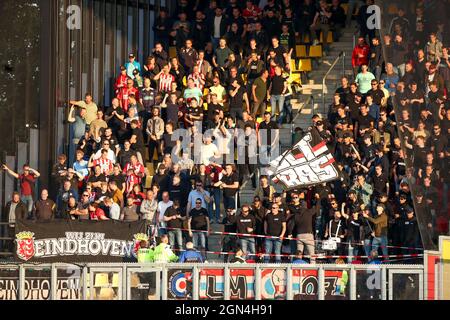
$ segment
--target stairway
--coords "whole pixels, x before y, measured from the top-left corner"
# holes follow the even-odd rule
[[[353,26],[342,30],[342,35],[339,41],[330,45],[330,50],[327,55],[316,61],[307,83],[302,85],[302,92],[295,95],[291,101],[293,110],[294,117],[300,110],[300,115],[296,118],[294,123],[288,124],[283,124],[280,130],[280,154],[292,147],[292,133],[295,128],[299,127],[305,130],[311,125],[311,117],[317,113],[326,116],[328,105],[332,103],[335,90],[340,86],[340,79],[342,76],[342,59],[328,75],[325,87],[325,109],[322,105],[322,79],[342,50],[345,55],[345,75],[348,76],[350,81],[353,79],[353,72],[351,64],[351,56],[353,48],[353,36],[355,29]],[[239,193],[240,205],[252,203],[255,190],[252,186],[251,180],[247,180],[241,187]],[[221,235],[211,235],[209,238],[209,251],[221,251]],[[221,256],[213,254],[207,254],[208,261],[223,261]],[[212,231],[223,231],[223,225],[211,224]],[[283,191],[281,186],[273,185],[278,193]],[[313,103],[307,100],[312,95],[313,99]]]

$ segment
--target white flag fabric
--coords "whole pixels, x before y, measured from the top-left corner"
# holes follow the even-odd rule
[[[273,177],[272,179],[275,183],[280,184],[286,189],[290,189],[314,185],[338,179],[339,177],[339,171],[335,164],[335,160],[326,145],[326,141],[321,139],[317,130],[314,128],[307,133],[298,143],[271,162],[268,172]]]

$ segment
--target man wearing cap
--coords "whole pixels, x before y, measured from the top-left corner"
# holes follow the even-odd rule
[[[141,66],[140,63],[135,60],[135,55],[132,53],[130,53],[128,62],[125,63],[124,66],[127,71],[127,76],[132,79],[136,78],[135,77],[134,70],[138,70],[140,74],[141,70]]]

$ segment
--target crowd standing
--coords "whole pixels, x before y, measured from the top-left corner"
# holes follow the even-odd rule
[[[120,68],[114,85],[115,95],[109,108],[98,107],[89,93],[80,101],[69,101],[75,110],[71,125],[70,153],[60,155],[52,171],[50,189],[42,189],[38,200],[33,199],[35,185],[40,173],[26,165],[20,174],[3,165],[4,170],[19,180],[21,193],[15,193],[3,212],[12,232],[17,219],[49,220],[53,219],[147,221],[150,239],[160,238],[158,260],[204,261],[213,224],[221,224],[226,234],[221,237],[223,260],[242,262],[246,259],[281,262],[289,260],[282,253],[295,256],[294,260],[314,262],[317,251],[331,255],[375,257],[378,250],[381,255],[419,253],[423,243],[435,243],[437,235],[446,232],[449,160],[448,142],[450,110],[447,98],[450,82],[449,40],[445,21],[428,20],[423,1],[417,1],[414,13],[400,7],[383,38],[373,30],[367,30],[365,11],[374,1],[350,1],[349,10],[359,3],[360,9],[356,17],[360,35],[352,55],[353,77],[343,77],[326,115],[313,115],[311,129],[318,131],[337,161],[341,179],[329,183],[277,193],[269,176],[256,177],[258,152],[277,148],[280,124],[292,122],[290,70],[291,60],[295,58],[295,46],[307,33],[316,45],[322,32],[325,53],[329,50],[328,33],[332,31],[334,41],[338,41],[342,28],[351,24],[351,14],[346,15],[339,0],[275,1],[181,1],[173,15],[162,7],[152,27],[157,42],[145,61],[138,62],[133,52]],[[253,204],[240,203],[238,196],[243,182],[249,178],[255,191]],[[235,157],[233,141],[243,138],[244,152]],[[185,129],[190,134],[178,137],[176,129]],[[331,248],[321,245],[331,239]],[[366,259],[348,257],[349,261]]]

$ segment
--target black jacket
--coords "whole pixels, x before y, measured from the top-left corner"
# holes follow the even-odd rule
[[[15,209],[15,217],[16,221],[20,220],[24,220],[28,218],[27,208],[24,202],[20,201],[19,201]],[[7,222],[9,221],[9,213],[12,201],[9,201],[6,205],[3,212],[2,217],[2,221]]]
[[[298,213],[295,214],[294,218],[290,220],[287,229],[287,234],[292,235],[293,233],[297,234],[309,233],[314,234],[313,230],[312,226],[313,226],[312,220],[315,215],[319,212],[320,204],[318,200],[314,207],[309,209],[305,208]]]
[[[372,70],[373,69],[377,66],[383,67],[382,66],[384,62],[384,61],[382,49],[382,45],[380,44],[377,46],[371,46],[370,51],[369,66]]]

